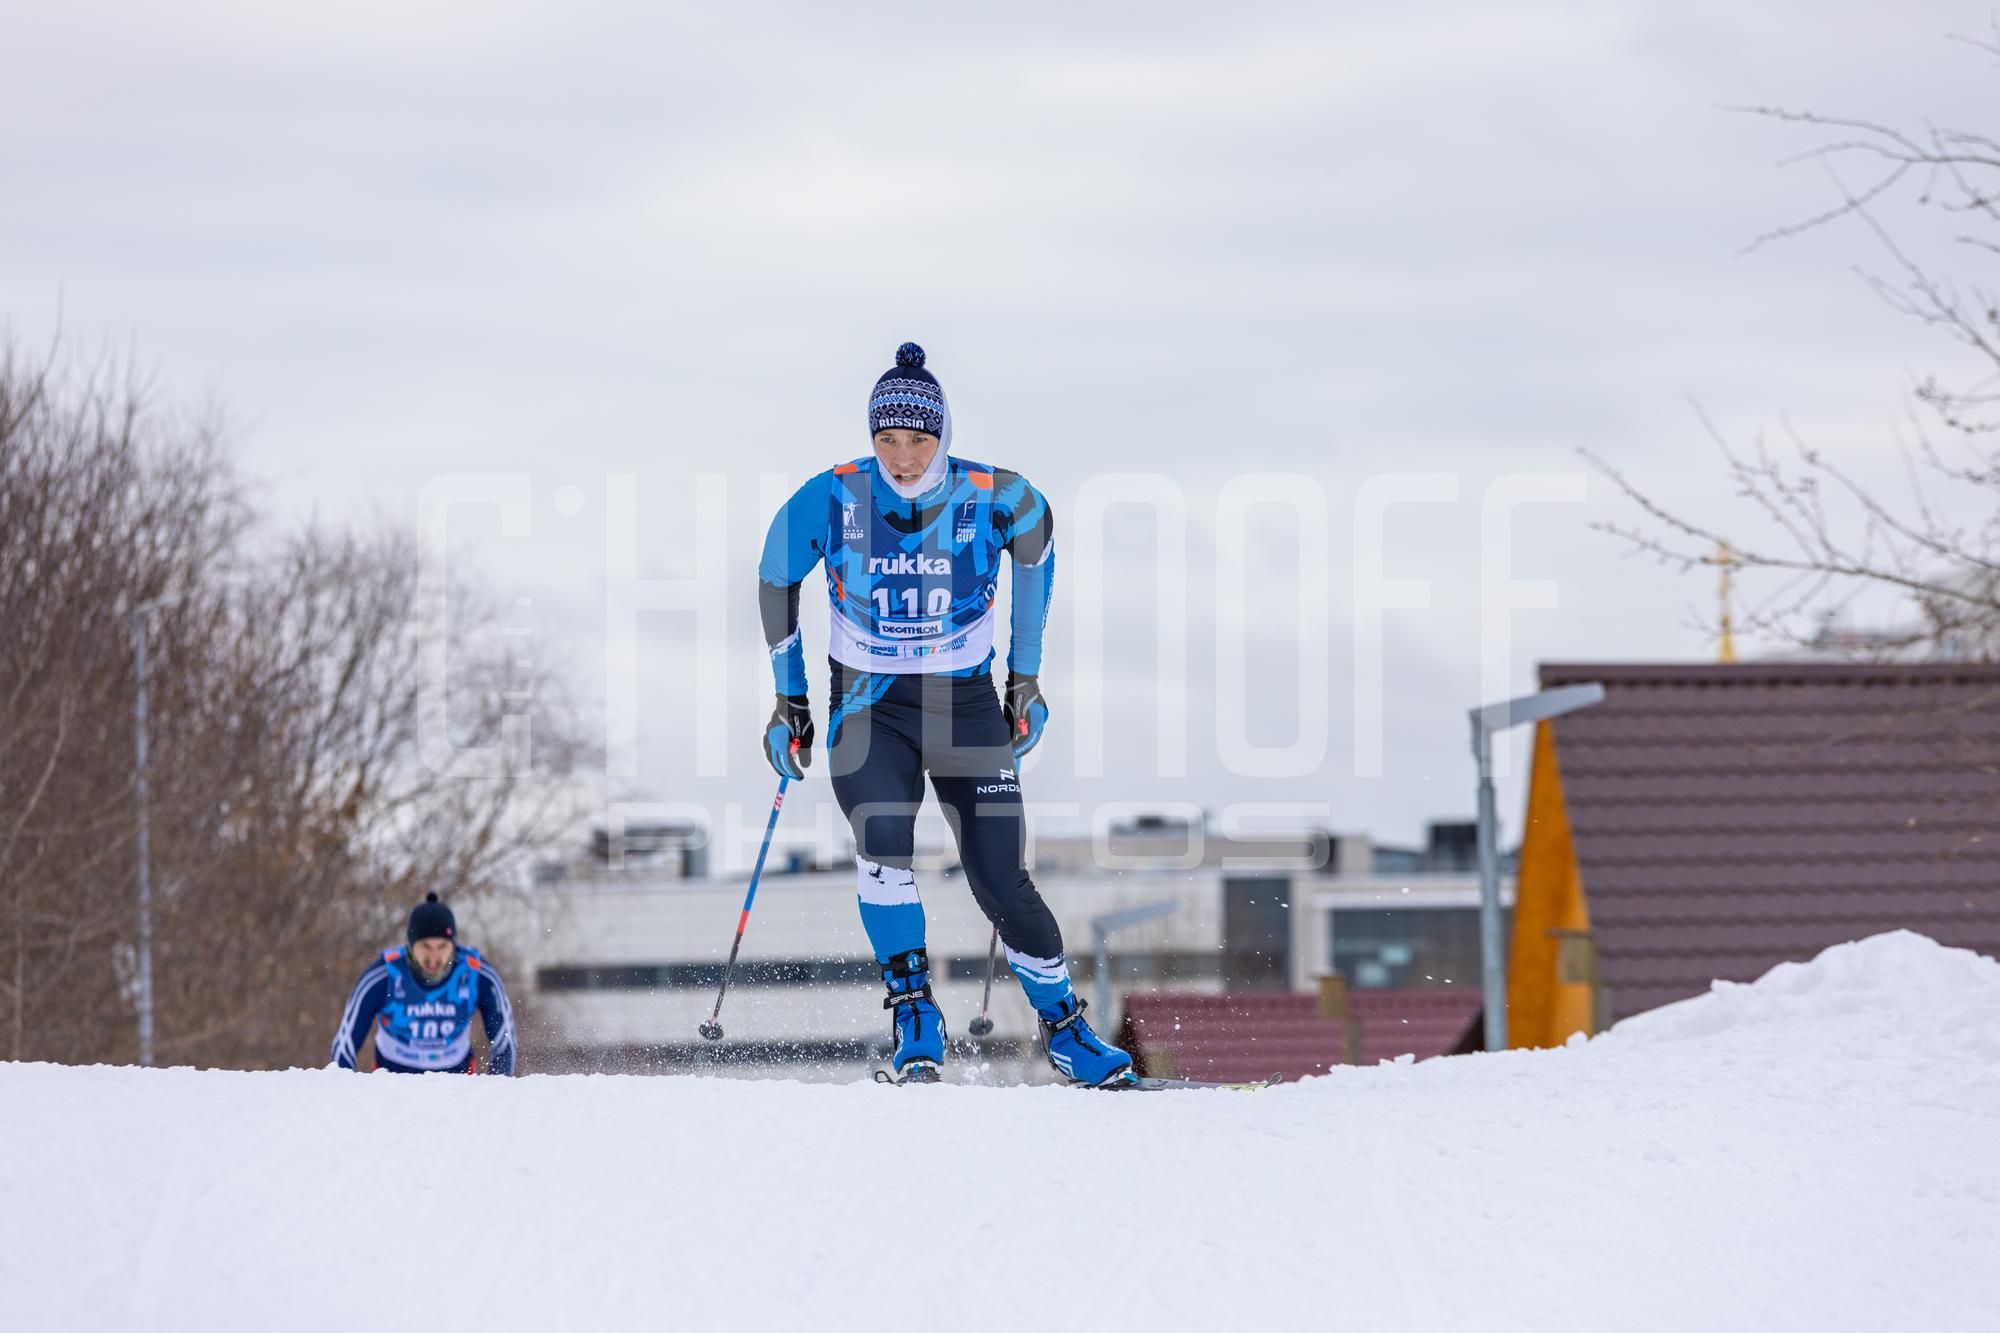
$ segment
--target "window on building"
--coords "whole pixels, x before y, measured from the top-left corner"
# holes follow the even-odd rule
[[[1290,881],[1288,876],[1226,876],[1223,883],[1224,986],[1231,991],[1284,990],[1290,986]]]
[[[1416,909],[1339,909],[1328,914],[1334,970],[1354,989],[1385,989],[1476,988],[1482,983],[1480,913],[1476,907]]]

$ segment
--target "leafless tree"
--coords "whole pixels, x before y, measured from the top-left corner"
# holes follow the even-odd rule
[[[2000,659],[2000,297],[1983,270],[2000,251],[2000,141],[1976,130],[1935,125],[1912,128],[1775,107],[1748,107],[1740,112],[1814,133],[1819,141],[1788,163],[1820,165],[1835,194],[1831,207],[1757,238],[1751,249],[1836,223],[1857,223],[1881,258],[1856,272],[1891,310],[1944,336],[1964,368],[1924,377],[1913,388],[1906,432],[1899,431],[1909,485],[1908,497],[1886,496],[1842,468],[1786,424],[1777,443],[1760,438],[1748,449],[1733,445],[1704,417],[1703,426],[1721,448],[1734,490],[1762,516],[1752,533],[1681,513],[1653,498],[1638,481],[1593,455],[1588,457],[1644,512],[1646,522],[1600,525],[1638,548],[1686,567],[1718,564],[1773,575],[1774,589],[1746,617],[1746,628],[1786,641],[1813,641],[1812,619],[1827,616],[1870,588],[1889,590],[1911,609],[1906,626],[1847,647],[1890,656],[1927,655],[1983,660]],[[2000,33],[1966,45],[2000,59]],[[1919,244],[1941,224],[1936,255]]]
[[[252,1067],[321,1062],[344,993],[374,947],[394,938],[401,914],[428,889],[460,902],[512,885],[523,858],[576,816],[574,776],[588,758],[576,720],[551,672],[520,666],[473,589],[454,589],[450,619],[430,614],[415,540],[395,529],[265,531],[225,454],[213,419],[178,417],[109,367],[74,373],[0,348],[0,1054],[14,1059],[125,1060],[134,1054],[135,846],[132,609],[166,593],[179,600],[149,620],[157,1033],[161,1060]],[[533,749],[488,776],[425,762],[424,727],[436,727],[456,747],[492,741],[514,719],[526,719]],[[428,647],[447,665],[441,700],[420,669]]]

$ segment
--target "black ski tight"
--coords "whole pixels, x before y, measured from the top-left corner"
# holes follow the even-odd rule
[[[828,744],[832,786],[852,829],[858,856],[882,865],[908,869],[914,853],[915,824],[926,774],[957,840],[961,863],[976,901],[1011,953],[1049,961],[1063,957],[1059,927],[1025,867],[1026,825],[1018,772],[992,676],[904,675],[858,672],[835,663]]]

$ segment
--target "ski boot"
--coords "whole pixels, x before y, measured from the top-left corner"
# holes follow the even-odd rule
[[[880,964],[888,993],[883,1007],[892,1011],[894,1044],[891,1060],[895,1083],[933,1083],[941,1081],[939,1069],[944,1057],[947,1037],[941,1012],[931,993],[927,950],[920,948],[897,955]]]
[[[1094,1087],[1102,1087],[1130,1080],[1133,1061],[1129,1053],[1101,1041],[1083,1017],[1086,1002],[1072,994],[1050,1009],[1038,1011],[1047,1057],[1058,1073],[1071,1082]]]

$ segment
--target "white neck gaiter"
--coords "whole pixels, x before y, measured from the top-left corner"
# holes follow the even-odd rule
[[[937,487],[943,480],[947,465],[947,450],[945,442],[941,441],[924,473],[914,482],[906,486],[885,471],[880,474],[897,495],[906,500],[917,499]]]

